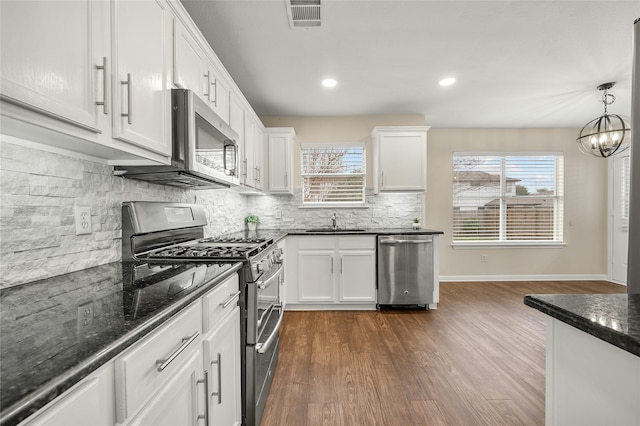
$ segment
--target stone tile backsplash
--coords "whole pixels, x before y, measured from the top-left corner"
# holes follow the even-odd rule
[[[203,204],[207,208],[209,224],[205,231],[206,237],[244,230],[244,217],[249,213],[257,214],[261,220],[260,228],[271,229],[304,228],[330,226],[332,213],[336,212],[338,226],[371,228],[394,227],[410,227],[414,217],[421,217],[422,194],[367,194],[366,208],[350,209],[313,209],[301,208],[301,189],[290,195],[246,196],[231,190],[185,190],[112,176],[112,166],[87,160],[16,145],[3,141],[0,145],[0,289],[121,260],[121,204],[125,201],[167,201]],[[90,207],[93,233],[85,235],[75,235],[74,206]]]
[[[0,148],[0,289],[36,280],[121,260],[121,205],[123,201],[171,201],[203,204],[207,206],[209,225],[205,231],[208,237],[241,230],[247,210],[247,198],[231,190],[209,190],[201,191],[185,190],[112,176],[112,166],[2,142]],[[92,234],[75,235],[74,206],[85,206],[91,209]]]
[[[422,216],[422,194],[381,194],[373,195],[371,190],[367,190],[365,196],[366,208],[300,208],[302,204],[302,195],[301,188],[296,188],[293,195],[281,195],[253,196],[249,201],[248,207],[252,213],[257,214],[261,219],[260,227],[266,229],[301,229],[325,227],[331,226],[332,222],[331,217],[336,212],[338,228],[410,228],[414,218]]]

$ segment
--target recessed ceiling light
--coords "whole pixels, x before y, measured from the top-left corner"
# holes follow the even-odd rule
[[[335,79],[327,78],[322,81],[322,85],[325,87],[330,88],[334,87],[337,85],[337,81]]]
[[[456,81],[457,80],[453,77],[448,77],[441,80],[440,79],[439,85],[444,86],[448,86],[453,85]]]

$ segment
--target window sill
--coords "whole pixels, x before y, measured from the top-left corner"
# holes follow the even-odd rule
[[[564,248],[567,244],[564,242],[554,242],[546,241],[542,242],[526,241],[510,241],[488,242],[477,242],[452,242],[451,247],[455,249],[464,249],[487,248],[494,248],[498,249],[503,248]]]

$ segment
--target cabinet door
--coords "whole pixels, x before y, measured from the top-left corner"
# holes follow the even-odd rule
[[[340,302],[375,302],[376,298],[376,263],[375,251],[371,250],[351,250],[347,251],[340,251],[339,280]]]
[[[204,388],[202,381],[202,353],[198,348],[190,352],[184,365],[175,372],[165,386],[144,405],[141,410],[127,425],[138,425],[171,426],[180,425],[189,426],[198,424],[200,416],[204,417],[204,405],[198,395],[203,394],[203,390],[198,391],[198,387]]]
[[[108,83],[108,70],[95,68],[104,65],[103,60],[107,60],[108,32],[95,31],[95,25],[101,26],[100,19],[108,19],[108,14],[98,13],[94,9],[103,6],[89,0],[67,1],[0,1],[1,39],[0,58],[1,92],[3,98],[99,133],[99,120],[105,111],[95,103],[104,100],[104,88]]]
[[[204,355],[205,363],[204,368],[208,373],[209,380],[208,389],[210,424],[222,426],[240,425],[242,419],[241,406],[241,367],[240,362],[241,358],[240,333],[240,310],[237,306],[204,341]]]
[[[278,193],[292,193],[291,175],[292,151],[292,138],[288,135],[272,134],[268,134],[268,156],[269,192]]]
[[[22,426],[105,426],[114,424],[113,377],[113,364],[107,364],[83,380],[78,384],[66,392],[40,411],[36,416],[26,421]]]
[[[207,77],[207,81],[209,85],[209,98],[212,109],[222,118],[225,123],[229,124],[229,85],[222,79],[217,71],[213,66],[209,65]]]
[[[298,268],[299,302],[332,302],[335,300],[334,283],[334,250],[299,250],[298,255]]]
[[[171,152],[170,127],[170,86],[168,82],[169,69],[171,62],[170,48],[171,22],[168,5],[162,0],[135,1],[113,0],[113,16],[114,80],[113,84],[114,100],[114,137],[167,156],[167,162]]]
[[[189,89],[202,98],[206,100],[206,96],[208,88],[203,89],[203,76],[205,75],[203,57],[201,49],[192,35],[177,18],[174,22],[174,63],[173,82],[175,86],[185,89]]]
[[[230,93],[229,110],[229,125],[238,135],[238,140],[236,140],[238,152],[237,153],[237,158],[235,183],[245,185],[245,180],[244,169],[245,149],[244,122],[244,108],[240,100],[240,96],[233,92]]]
[[[263,169],[264,159],[264,150],[265,136],[263,131],[260,126],[261,125],[256,124],[255,128],[255,132],[254,163],[255,172],[254,179],[255,183],[254,187],[259,190],[264,190],[264,184],[263,182],[265,173]]]
[[[256,149],[257,126],[253,118],[245,111],[244,116],[244,154],[243,163],[241,168],[242,178],[246,186],[254,188],[256,187],[256,181],[257,171],[255,167]]]
[[[410,134],[380,135],[378,160],[380,165],[380,191],[424,191],[426,187],[426,135],[416,134]]]

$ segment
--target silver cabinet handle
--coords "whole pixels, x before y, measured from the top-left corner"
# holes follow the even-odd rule
[[[384,173],[385,172],[381,171],[381,180],[380,185],[383,186],[384,186]]]
[[[103,101],[96,101],[95,104],[99,106],[103,106],[103,114],[108,115],[107,95],[108,91],[107,74],[107,58],[103,57],[102,65],[95,65],[96,70],[103,70]]]
[[[378,243],[385,245],[407,244],[431,244],[433,240],[382,240]]]
[[[287,171],[285,171],[284,176],[284,186],[286,187],[288,186],[287,182],[288,178],[287,180],[288,175]]]
[[[344,273],[343,272],[343,259],[341,256],[340,261],[340,274]]]
[[[231,295],[230,296],[227,300],[219,304],[224,309],[230,305],[233,301],[238,299],[241,292],[239,291],[237,291],[237,292]]]
[[[211,72],[209,71],[203,76],[207,78],[207,92],[205,93],[204,94],[205,97],[210,100],[211,89],[210,88],[211,83],[210,82]]]
[[[160,359],[156,360],[157,371],[161,372],[182,352],[199,336],[200,332],[198,331],[191,336],[182,338],[182,343],[168,358],[164,359]]]
[[[334,267],[334,265],[333,267],[334,259],[332,255],[331,257],[331,274],[333,274],[334,270],[333,272]]]
[[[247,178],[248,170],[247,161],[246,157],[244,160],[243,158],[243,175],[245,179]]]
[[[222,385],[221,374],[222,370],[221,361],[221,353],[217,353],[217,360],[211,361],[211,365],[217,364],[218,376],[218,391],[216,392],[211,392],[210,396],[213,397],[213,396],[217,396],[218,400],[218,404],[222,404]],[[210,397],[207,397],[207,401],[208,399]]]
[[[132,125],[132,96],[131,98],[132,90],[132,86],[131,75],[129,72],[127,75],[127,80],[125,80],[121,81],[121,84],[127,86],[127,113],[121,113],[122,118],[123,117],[127,117],[128,124]]]
[[[209,426],[209,418],[208,420],[209,413],[209,409],[208,386],[208,372],[206,369],[204,372],[204,380],[197,380],[196,383],[199,384],[201,383],[204,384],[205,394],[205,415],[197,414],[196,421],[198,421],[202,419],[205,420],[205,426]]]
[[[213,83],[210,83],[210,85],[214,87],[213,99],[210,99],[210,100],[214,105],[216,108],[218,107],[217,100],[218,99],[217,94],[217,79],[214,78]]]
[[[280,309],[280,315],[276,325],[271,335],[267,339],[264,343],[257,343],[255,346],[258,353],[263,354],[268,350],[273,341],[277,335],[281,325],[284,316],[284,312],[281,305],[276,306]]]

